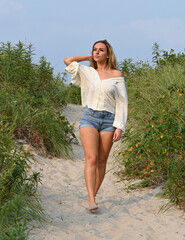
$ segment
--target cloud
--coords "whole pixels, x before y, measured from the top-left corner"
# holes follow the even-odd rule
[[[1,19],[3,17],[8,17],[23,11],[23,5],[20,4],[20,3],[10,0],[1,0],[0,3],[0,15]]]

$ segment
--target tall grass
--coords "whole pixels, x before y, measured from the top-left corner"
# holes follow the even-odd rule
[[[173,50],[169,52],[159,50],[158,44],[154,44],[153,60],[156,66],[151,66],[147,63],[140,63],[135,64],[130,61],[124,61],[121,66],[124,75],[126,72],[126,77],[129,100],[129,116],[127,128],[127,132],[123,136],[122,140],[123,144],[122,149],[119,153],[121,161],[124,167],[121,171],[122,178],[141,178],[140,186],[152,186],[163,185],[163,195],[169,198],[169,204],[175,204],[182,208],[185,208],[185,164],[184,160],[185,150],[185,54],[174,54]]]
[[[30,163],[27,154],[23,150],[19,148],[15,148],[14,143],[13,126],[6,122],[6,120],[1,115],[0,120],[0,185],[0,239],[4,240],[21,239],[26,239],[25,231],[27,228],[27,224],[28,218],[33,217],[36,221],[40,221],[45,218],[43,218],[43,211],[38,198],[35,194],[38,184],[40,181],[40,174],[36,172],[32,172],[30,167]]]
[[[60,111],[67,105],[67,96],[66,87],[59,74],[56,78],[53,73],[53,69],[43,56],[41,58],[39,64],[33,64],[32,60],[34,53],[32,45],[26,46],[20,42],[13,47],[10,42],[6,44],[2,43],[0,47],[0,114],[7,117],[6,118],[9,123],[14,123],[14,133],[17,138],[24,138],[33,145],[41,150],[42,153],[47,154],[49,153],[55,155],[63,154],[68,155],[71,150],[70,143],[75,140],[75,136],[73,133],[73,126],[71,126],[65,117],[61,116]]]
[[[15,139],[23,139],[32,145],[44,155],[69,155],[71,151],[70,143],[76,141],[72,125],[68,121],[61,113],[67,104],[67,98],[68,94],[66,85],[64,83],[64,78],[59,75],[54,77],[53,69],[43,56],[38,64],[32,62],[34,51],[32,45],[27,46],[20,42],[16,45],[9,43],[0,43],[0,240],[28,239],[26,233],[28,219],[33,218],[37,221],[44,219],[43,212],[38,196],[36,194],[37,187],[41,180],[39,173],[31,171],[30,163],[28,154],[22,149],[15,146]]]

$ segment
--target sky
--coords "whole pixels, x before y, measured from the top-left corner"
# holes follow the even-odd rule
[[[90,54],[93,43],[98,40],[107,39],[112,46],[116,55],[118,62],[122,61],[127,58],[131,58],[135,61],[143,60],[151,62],[152,58],[152,48],[154,43],[157,42],[161,49],[168,50],[173,49],[177,52],[184,52],[185,46],[185,0],[89,0],[10,0],[0,0],[0,42],[10,42],[14,45],[20,41],[26,44],[33,44],[35,51],[34,62],[38,63],[41,56],[45,56],[48,61],[54,69],[54,73],[64,72],[64,65],[63,60],[65,57],[79,55],[86,55]]]

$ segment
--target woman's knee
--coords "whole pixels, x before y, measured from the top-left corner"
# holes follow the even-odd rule
[[[106,167],[107,159],[108,158],[102,158],[104,159],[99,159],[98,163],[98,167],[101,168],[105,168]]]
[[[92,156],[87,156],[86,159],[86,164],[90,166],[96,166],[98,161],[98,157],[95,155],[90,155]]]

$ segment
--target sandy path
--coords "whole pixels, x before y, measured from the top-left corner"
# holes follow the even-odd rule
[[[47,158],[43,158],[34,153],[34,169],[40,171],[43,177],[42,184],[39,189],[45,210],[48,215],[48,221],[42,226],[32,223],[34,226],[30,233],[29,240],[94,240],[98,239],[129,240],[185,240],[185,217],[182,211],[173,208],[162,214],[158,214],[159,208],[164,201],[154,196],[161,190],[159,188],[155,189],[149,189],[141,191],[136,191],[128,193],[123,189],[125,185],[113,174],[113,170],[109,172],[106,176],[97,198],[97,201],[100,207],[96,213],[89,213],[86,207],[87,195],[83,176],[84,166],[84,157],[81,145],[73,145],[75,155],[73,160],[56,158],[52,159]],[[65,113],[70,122],[75,123],[76,134],[78,137],[78,125],[82,110],[81,106],[69,105]],[[108,169],[111,169],[113,165],[112,157],[110,157],[108,163]]]

